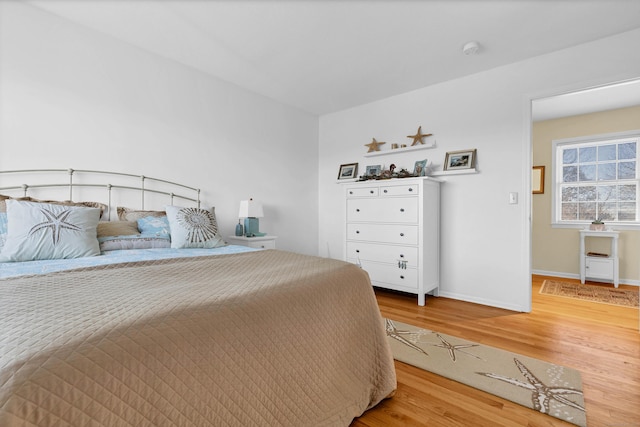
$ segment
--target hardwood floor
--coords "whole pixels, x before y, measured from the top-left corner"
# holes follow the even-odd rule
[[[640,426],[640,355],[639,310],[539,294],[540,286],[545,278],[577,282],[576,280],[537,276],[533,276],[533,305],[531,313],[521,313],[443,298],[428,298],[425,308],[417,306],[415,297],[376,289],[377,299],[383,316],[393,319],[576,369],[582,373],[588,427]],[[571,424],[406,364],[396,361],[398,388],[395,396],[382,402],[352,423],[352,427],[377,426],[570,426]],[[622,288],[637,289],[637,287],[620,285]]]

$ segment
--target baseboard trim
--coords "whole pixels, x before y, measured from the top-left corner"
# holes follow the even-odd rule
[[[537,275],[550,276],[562,278],[580,279],[580,275],[578,274],[559,272],[554,271],[536,270],[532,270],[531,273]],[[635,286],[640,286],[640,280],[635,280],[620,278],[620,284]]]
[[[518,305],[505,304],[501,301],[497,301],[465,295],[444,291],[440,288],[438,295],[442,297],[474,303],[482,305],[505,309],[507,310],[521,312],[530,312],[526,308]]]

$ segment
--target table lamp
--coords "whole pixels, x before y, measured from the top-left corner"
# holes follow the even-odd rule
[[[246,237],[261,236],[265,234],[259,232],[259,218],[264,216],[263,209],[261,202],[250,199],[241,201],[240,205],[239,214],[239,218],[245,218],[244,223],[244,232]]]

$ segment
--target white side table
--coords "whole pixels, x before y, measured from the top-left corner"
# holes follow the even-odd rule
[[[245,246],[253,248],[262,249],[275,249],[277,236],[266,235],[268,236],[253,237],[237,236],[228,236],[226,240],[231,244]]]
[[[619,231],[602,231],[580,230],[580,280],[583,285],[586,278],[612,281],[616,289],[619,284],[619,268],[618,245]],[[611,238],[611,249],[608,257],[588,256],[585,252],[585,237]]]

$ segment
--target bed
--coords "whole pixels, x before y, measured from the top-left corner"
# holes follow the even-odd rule
[[[366,272],[351,263],[276,250],[256,250],[217,242],[215,247],[138,247],[102,250],[96,256],[0,263],[0,388],[0,426],[93,425],[182,426],[239,425],[344,426],[382,400],[393,395],[396,385],[394,366],[378,307]],[[56,210],[55,205],[40,202],[10,200],[8,214],[18,207]],[[14,244],[11,219],[2,256]],[[49,242],[54,234],[51,228],[39,231]],[[98,207],[64,207],[75,212]]]

